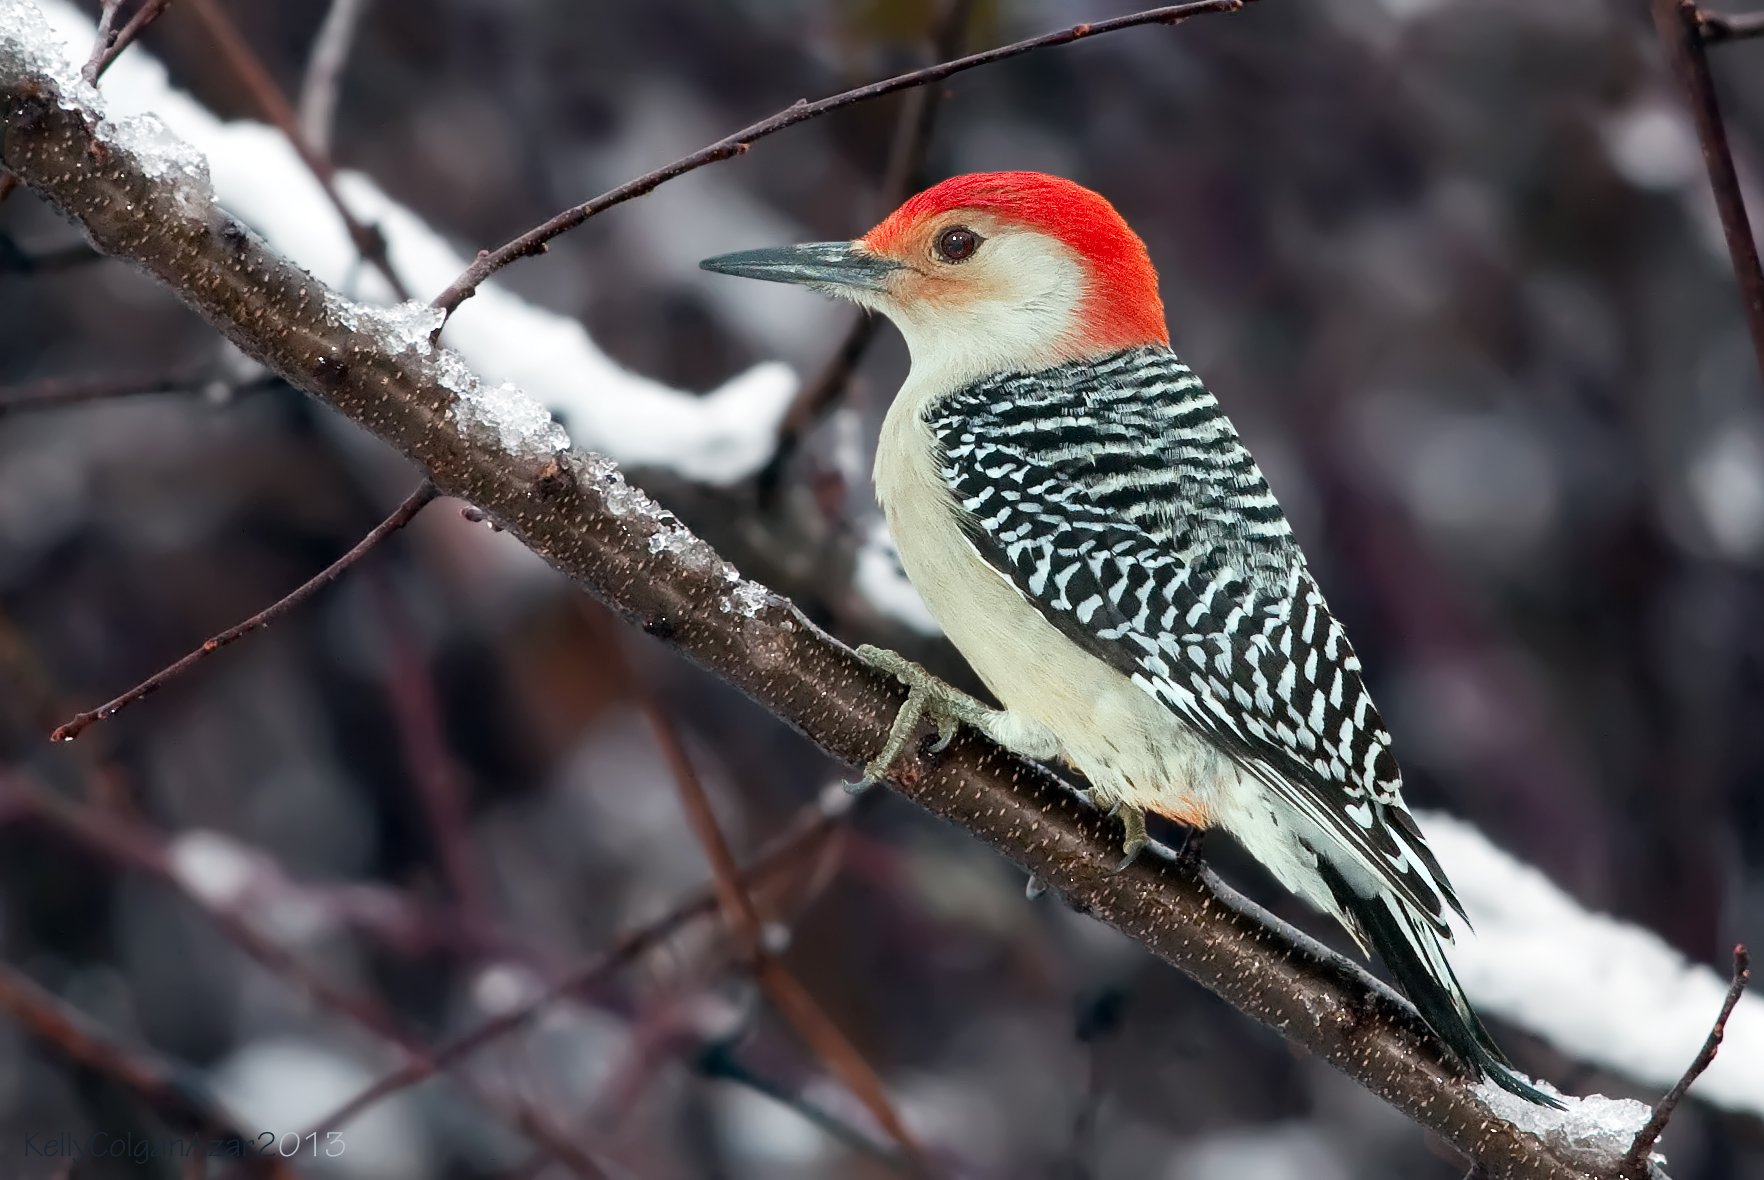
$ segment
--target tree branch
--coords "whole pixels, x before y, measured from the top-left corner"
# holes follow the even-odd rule
[[[1700,9],[1697,14],[1702,40],[1709,45],[1764,36],[1764,12],[1743,14],[1730,14]]]
[[[336,188],[336,168],[325,154],[309,142],[301,126],[299,115],[238,29],[214,0],[185,0],[212,38],[221,56],[252,97],[262,114],[281,131],[320,185],[361,257],[380,272],[400,300],[410,299],[410,292],[393,268],[384,236],[378,227],[358,220]]]
[[[269,1176],[276,1180],[297,1180],[291,1166],[276,1156],[262,1156],[250,1150],[255,1136],[242,1129],[213,1096],[204,1076],[196,1069],[123,1044],[86,1016],[8,965],[0,963],[0,1010],[61,1057],[120,1083],[161,1115],[175,1130],[198,1136],[191,1153],[201,1159],[211,1136],[238,1142],[240,1150],[250,1157],[243,1169],[249,1173]]]
[[[1651,0],[1652,15],[1671,67],[1685,91],[1696,124],[1704,158],[1730,257],[1742,298],[1760,375],[1764,377],[1764,274],[1729,145],[1704,46],[1706,27],[1693,0]]]
[[[482,251],[472,265],[432,302],[450,316],[489,276],[515,260],[542,253],[549,241],[610,208],[645,194],[664,183],[699,168],[744,153],[756,141],[839,108],[914,87],[924,86],[955,74],[1044,48],[1067,44],[1082,38],[1149,24],[1174,25],[1199,14],[1237,11],[1254,0],[1198,0],[1075,26],[919,69],[814,101],[803,100],[676,161],[630,181],[583,204],[569,208],[493,251]]]
[[[814,378],[801,386],[779,425],[775,452],[755,479],[763,502],[770,499],[802,440],[843,397],[856,370],[877,333],[879,317],[866,310],[855,313],[850,328]],[[902,103],[874,217],[879,217],[908,199],[923,183],[930,141],[943,93],[936,85],[914,88]],[[934,19],[928,45],[933,63],[958,55],[973,14],[974,0],[948,0]]]
[[[1622,1172],[1645,1180],[1648,1174],[1648,1163],[1654,1147],[1689,1088],[1713,1062],[1725,1036],[1726,1026],[1750,979],[1750,959],[1746,948],[1742,945],[1734,948],[1730,986],[1715,1022],[1701,1049],[1680,1079],[1655,1107],[1648,1121],[1637,1134],[1623,1162]]]
[[[0,40],[0,162],[81,227],[100,251],[129,258],[160,279],[244,351],[412,458],[443,493],[465,499],[616,612],[742,690],[843,763],[857,766],[875,753],[905,696],[901,686],[871,669],[782,600],[735,577],[731,569],[595,455],[563,452],[548,456],[510,450],[468,414],[461,424],[454,356],[403,346],[361,328],[350,305],[174,179],[154,176],[88,112],[64,107],[53,79],[17,46]],[[1492,1177],[1565,1180],[1585,1173],[1549,1146],[1494,1115],[1471,1084],[1450,1067],[1412,1009],[1360,969],[1259,910],[1200,867],[1150,855],[1116,875],[1116,835],[1109,822],[1052,775],[965,731],[942,756],[903,756],[892,784],[901,794],[972,832],[1077,905],[1135,939],[1237,1008],[1326,1060],[1456,1146]]]
[[[52,731],[51,740],[58,742],[72,741],[93,724],[150,695],[172,679],[225,646],[269,624],[312,597],[412,519],[438,494],[434,486],[426,480],[399,505],[393,512],[336,561],[284,597],[254,615],[208,639],[203,644],[115,698],[89,711],[80,713]]]

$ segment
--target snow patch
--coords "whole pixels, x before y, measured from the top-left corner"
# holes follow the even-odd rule
[[[171,874],[189,892],[211,908],[230,909],[244,901],[259,872],[257,859],[253,854],[231,838],[209,830],[192,829],[176,837],[168,846]]]
[[[872,606],[884,615],[923,635],[941,636],[941,628],[904,572],[897,549],[882,520],[876,518],[865,536],[856,557],[854,581],[859,594]]]
[[[1581,1098],[1562,1094],[1543,1082],[1535,1082],[1539,1089],[1563,1102],[1565,1110],[1551,1109],[1512,1095],[1485,1080],[1478,1086],[1478,1096],[1495,1113],[1519,1129],[1541,1139],[1565,1160],[1589,1171],[1606,1172],[1622,1160],[1651,1114],[1651,1107],[1639,1101],[1594,1095]],[[1658,1166],[1664,1164],[1664,1157],[1655,1154],[1656,1176],[1664,1177]]]
[[[1726,964],[1720,973],[1690,962],[1653,933],[1585,909],[1537,870],[1500,850],[1470,824],[1440,813],[1417,813],[1417,819],[1467,910],[1474,930],[1449,950],[1449,958],[1474,1005],[1539,1035],[1568,1054],[1664,1092],[1675,1083],[1702,1047],[1729,988]],[[1732,1111],[1764,1116],[1764,997],[1748,991],[1733,1011],[1719,1055],[1690,1091],[1690,1097]]]
[[[64,109],[96,112],[101,106],[97,90],[85,81],[76,63],[85,59],[78,56],[65,31],[67,22],[50,20],[64,15],[53,10],[67,5],[53,5],[49,14],[27,0],[7,0],[7,5],[0,13],[0,54],[17,58],[27,71],[46,74],[55,84],[59,93],[59,105]],[[86,44],[91,45],[96,26],[83,19],[80,26],[87,29]]]
[[[422,300],[410,300],[399,304],[388,306],[351,305],[356,313],[351,327],[372,332],[383,341],[387,351],[397,354],[410,352],[425,356],[433,351],[433,336],[443,328],[445,313]]]
[[[542,404],[511,383],[505,382],[486,387],[474,377],[469,384],[459,380],[457,369],[448,369],[452,379],[445,383],[457,396],[453,410],[454,416],[468,431],[493,440],[504,450],[523,459],[544,459],[570,447],[570,437]]]

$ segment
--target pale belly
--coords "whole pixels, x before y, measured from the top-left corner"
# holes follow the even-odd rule
[[[1106,800],[1158,813],[1195,826],[1212,826],[1236,811],[1243,790],[1237,766],[1129,678],[1067,639],[1024,598],[1007,577],[984,562],[960,530],[953,503],[920,449],[901,437],[902,430],[923,429],[915,422],[895,423],[889,416],[877,455],[877,492],[908,576],[947,635],[1008,711],[1045,727],[1059,737],[1063,758],[1083,774]]]

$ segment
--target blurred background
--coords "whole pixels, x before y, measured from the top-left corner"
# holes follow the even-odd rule
[[[703,891],[707,861],[684,820],[664,732],[676,733],[739,859],[790,836],[755,899],[789,970],[853,1043],[949,1176],[1257,1180],[1462,1176],[1465,1166],[1400,1115],[1095,922],[1024,894],[1022,874],[971,839],[882,792],[829,822],[816,802],[846,774],[753,704],[611,618],[513,543],[441,502],[317,598],[66,746],[45,735],[288,591],[346,550],[417,482],[410,466],[294,390],[256,377],[160,286],[116,262],[85,260],[77,235],[25,191],[0,206],[0,956],[182,1092],[209,1088],[256,1131],[301,1132],[387,1069],[520,1003]],[[1095,38],[959,76],[942,85],[922,174],[1035,167],[1106,193],[1151,247],[1177,347],[1217,393],[1260,459],[1368,669],[1418,805],[1461,815],[1589,906],[1642,926],[1721,971],[1736,940],[1764,949],[1764,399],[1696,142],[1643,4],[1632,0],[1263,0],[1240,14]],[[367,1],[341,78],[331,149],[469,254],[785,105],[925,63],[947,5],[931,0]],[[443,1078],[404,1088],[341,1128],[341,1154],[292,1160],[298,1174],[393,1179],[569,1175],[511,1124],[537,1116],[625,1177],[898,1176],[889,1136],[761,998],[711,909],[697,912]],[[907,98],[841,109],[604,215],[499,280],[586,327],[620,364],[681,389],[709,390],[764,359],[820,376],[853,322],[847,307],[696,271],[701,256],[768,243],[854,236],[879,218]],[[849,641],[888,642],[959,678],[960,661],[853,578],[875,554],[868,448],[907,358],[884,326],[836,401],[763,481],[699,488],[668,469],[630,473],[740,565]],[[0,1021],[0,1175],[186,1176],[184,1160],[25,1158],[26,1134],[172,1136],[179,1131],[133,1088]],[[176,1],[137,45],[222,119],[262,117],[203,21]],[[1677,1180],[1764,1176],[1764,1125],[1690,1102],[1665,1140]],[[297,95],[327,4],[216,0],[284,93]],[[1712,51],[1731,137],[1755,199],[1764,133],[1764,41]],[[1131,10],[1115,0],[979,1],[958,38],[973,49]],[[1519,1066],[1571,1090],[1656,1098],[1496,1024]],[[73,405],[7,406],[48,379],[160,374],[170,391]],[[1338,937],[1216,840],[1208,854],[1259,900],[1338,946]]]

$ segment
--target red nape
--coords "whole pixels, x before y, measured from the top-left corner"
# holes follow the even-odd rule
[[[1170,342],[1155,272],[1144,244],[1106,198],[1070,180],[1039,172],[1013,171],[959,175],[911,197],[864,238],[875,248],[884,252],[926,220],[959,209],[978,209],[1022,224],[1062,241],[1091,265],[1094,284],[1081,312],[1086,324],[1085,343],[1111,348]]]

